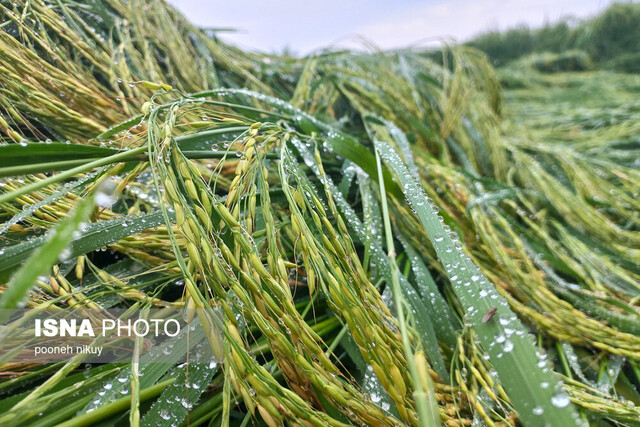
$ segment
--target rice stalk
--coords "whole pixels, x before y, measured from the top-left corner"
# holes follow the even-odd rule
[[[554,113],[528,120],[525,130],[512,123],[513,103],[502,95],[492,68],[478,52],[468,48],[445,48],[440,63],[417,51],[377,53],[327,52],[303,60],[243,52],[194,27],[166,3],[110,0],[84,7],[71,2],[1,1],[0,145],[46,156],[36,163],[17,153],[2,171],[0,202],[0,258],[3,298],[15,289],[8,278],[40,242],[38,236],[66,220],[105,176],[111,176],[116,187],[108,206],[95,210],[81,238],[71,244],[70,268],[56,267],[48,279],[31,282],[28,305],[111,307],[124,304],[200,308],[212,351],[225,369],[207,371],[209,389],[174,421],[209,422],[222,414],[225,423],[245,423],[254,416],[269,425],[424,424],[422,390],[432,391],[440,421],[449,425],[537,423],[572,401],[584,420],[633,420],[638,378],[638,184],[633,113],[619,112],[623,122],[568,139],[565,131],[578,121],[587,128],[593,120]],[[155,397],[178,373],[142,375],[138,393],[92,408],[93,387],[71,375],[83,360],[76,358],[53,374],[14,364],[2,366],[16,375],[31,372],[44,382],[18,403],[9,393],[0,402],[13,420],[25,413],[34,421],[90,423],[129,412],[130,420],[163,419],[161,398],[145,413],[141,402]],[[491,297],[505,301],[523,325],[519,331],[538,335],[535,345],[524,342],[532,369],[521,377],[529,382],[538,370],[561,384],[549,396],[531,386],[534,407],[508,381],[508,355],[497,356],[501,336],[482,333],[513,317]],[[487,279],[472,305],[463,295],[432,229],[424,228],[415,212],[422,202],[447,234],[451,231],[468,267]],[[75,405],[60,409],[51,399],[75,389],[79,395]],[[374,157],[382,140],[395,168],[378,168]],[[605,388],[605,363],[614,355],[625,357]],[[407,184],[415,185],[414,207],[403,199]],[[85,158],[79,146],[111,149]],[[409,308],[390,299],[392,289],[402,294]],[[85,366],[97,383],[113,380]],[[18,390],[19,380],[6,381],[8,393]],[[568,353],[560,343],[570,343],[578,350]],[[383,227],[388,251],[398,256],[384,256]],[[47,140],[59,141],[43,155]]]

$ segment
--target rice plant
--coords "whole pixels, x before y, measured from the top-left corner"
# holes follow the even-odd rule
[[[163,363],[144,363],[140,340],[129,363],[88,364],[81,355],[50,364],[24,363],[6,338],[15,326],[2,314],[0,420],[7,424],[52,425],[336,425],[627,425],[640,420],[640,349],[640,240],[638,148],[633,104],[598,136],[555,137],[561,130],[549,122],[567,120],[566,127],[585,125],[571,115],[546,117],[547,127],[514,122],[493,69],[480,52],[466,47],[448,46],[438,54],[407,50],[388,52],[325,51],[303,58],[245,52],[220,41],[216,34],[196,28],[162,0],[114,0],[80,3],[63,0],[0,0],[0,252],[1,308],[96,310],[196,309],[212,356],[190,360],[190,344],[176,341]],[[204,321],[214,311],[219,321]]]

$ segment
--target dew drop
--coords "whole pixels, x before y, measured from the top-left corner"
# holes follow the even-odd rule
[[[503,348],[504,352],[510,352],[513,350],[514,346],[513,342],[512,341],[507,339],[504,343]]]
[[[551,398],[551,403],[555,406],[559,408],[563,408],[569,405],[570,401],[569,397],[563,392],[562,392],[555,395]]]

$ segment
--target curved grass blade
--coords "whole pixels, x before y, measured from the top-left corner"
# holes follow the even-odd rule
[[[422,296],[421,301],[425,310],[428,314],[438,339],[454,348],[456,344],[457,335],[455,326],[460,325],[446,301],[440,292],[429,271],[413,247],[401,237],[399,238],[411,263],[411,268],[415,277],[417,295]]]
[[[129,408],[131,400],[127,395],[112,402],[104,405],[91,412],[83,414],[58,425],[68,427],[89,426],[94,425],[98,422]],[[147,388],[140,391],[139,398],[141,402],[148,400],[157,396],[168,386],[174,382],[174,379],[170,379]]]
[[[164,223],[162,213],[156,213],[137,216],[127,216],[113,220],[92,223],[84,228],[80,237],[74,240],[70,239],[68,250],[66,258],[69,259],[92,251],[124,238],[132,234],[160,225]],[[0,251],[0,281],[5,280],[15,268],[27,259],[33,251],[42,246],[46,240],[47,236],[41,236],[9,247]]]
[[[112,137],[120,132],[127,130],[134,126],[138,125],[144,119],[144,115],[138,115],[131,118],[108,129],[104,132],[93,139],[99,141],[106,140]]]
[[[12,144],[0,146],[0,158],[2,158],[2,166],[0,173],[7,167],[12,166],[25,166],[35,164],[68,160],[98,158],[106,157],[117,153],[120,151],[110,148],[87,145],[59,143],[26,143],[24,144]]]
[[[143,340],[142,336],[136,336],[135,341],[135,345],[130,366],[131,364],[130,386],[131,404],[129,422],[132,427],[139,427],[140,423],[140,383],[139,379],[140,375],[140,351]],[[149,308],[145,308],[141,310],[140,319],[146,319],[148,316]]]
[[[190,334],[182,333],[176,337],[167,341],[156,347],[149,352],[140,357],[140,364],[139,387],[141,390],[152,386],[159,380],[194,347],[195,343],[199,342],[205,337],[203,328],[196,328],[196,330]],[[130,378],[132,374],[132,368],[118,377],[116,381],[109,381],[104,383],[104,392],[94,397],[96,398],[78,411],[77,415],[88,413],[117,400],[120,396],[129,394],[127,387],[127,378]]]
[[[234,141],[243,133],[248,130],[248,126],[232,126],[228,127],[217,127],[213,129],[201,131],[191,134],[176,136],[176,141],[179,145],[182,152],[189,151],[195,151],[210,150],[212,145],[225,141]]]
[[[143,417],[141,421],[141,425],[153,425],[180,424],[187,416],[189,411],[197,402],[200,396],[206,389],[213,376],[217,370],[217,366],[213,369],[209,364],[201,363],[190,363],[177,368],[176,378],[175,382],[166,388],[162,394]]]
[[[7,394],[0,402],[0,413],[4,413],[9,412],[12,408],[29,394],[30,390],[27,388],[25,392],[20,390],[24,390],[25,384],[20,384],[20,381],[4,382],[12,392]],[[83,380],[87,371],[94,375],[98,375],[106,370],[110,370],[114,369],[113,364],[106,364],[104,365],[98,365],[80,373],[68,376],[57,383],[50,391],[57,391],[70,386]],[[51,371],[55,371],[63,366],[65,363],[58,363],[46,367],[27,375],[20,377],[19,380],[23,381],[28,380],[30,376],[39,378],[36,383],[41,379],[46,377]]]
[[[475,264],[455,245],[451,235],[447,233],[430,206],[425,202],[427,198],[419,182],[412,177],[399,155],[387,143],[375,140],[375,144],[385,162],[395,173],[405,192],[406,199],[416,211],[441,261],[445,267],[454,290],[465,310],[465,323],[474,328],[500,379],[524,425],[537,425],[551,419],[559,425],[567,426],[578,425],[578,415],[553,372],[546,365],[546,361],[536,356],[536,349],[528,334],[528,330],[511,310],[506,299],[500,295]],[[485,320],[488,312],[495,312],[491,319]]]
[[[66,218],[51,232],[41,238],[39,247],[10,280],[0,299],[0,322],[4,322],[8,313],[7,309],[17,308],[23,301],[39,277],[47,273],[51,266],[57,263],[59,255],[64,252],[74,237],[74,233],[89,216],[94,207],[93,196],[79,203],[70,215]]]
[[[416,284],[411,285],[409,279],[403,275],[399,276],[402,292],[412,311],[415,325],[427,347],[438,349],[438,339],[453,349],[456,344],[456,326],[460,324],[455,318],[446,301],[440,292],[429,271],[415,251],[400,235],[395,236],[401,243],[409,257]],[[382,237],[381,227],[380,208],[369,184],[370,179],[362,172],[358,177],[363,206],[364,223],[367,228],[367,237],[373,236],[376,240],[371,242],[371,238],[367,241],[369,248],[373,245],[382,248],[381,235]],[[439,375],[448,375],[444,362],[440,363],[441,357],[433,357],[434,350],[427,350]],[[377,266],[382,254],[375,249],[370,249],[374,254],[374,261]]]
[[[382,211],[389,262],[391,267],[392,279],[392,289],[397,306],[397,315],[401,335],[408,366],[414,385],[414,396],[416,409],[419,416],[419,426],[431,426],[438,425],[439,421],[439,412],[432,381],[427,376],[427,390],[424,389],[419,375],[415,357],[412,346],[409,339],[407,326],[403,311],[403,293],[398,278],[400,275],[399,269],[397,265],[389,212],[387,202],[387,195],[385,190],[380,157],[376,151],[376,158],[381,194]],[[428,341],[427,345],[431,346],[435,344]]]
[[[118,162],[125,161],[145,151],[148,147],[145,146],[119,152],[116,154],[98,159],[64,171],[27,185],[22,186],[17,190],[6,193],[0,195],[0,203],[8,202],[16,198],[45,187],[48,185],[60,182],[99,167]]]

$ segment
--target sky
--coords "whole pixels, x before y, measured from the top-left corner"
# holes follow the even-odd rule
[[[521,23],[536,27],[565,16],[586,17],[598,12],[610,4],[610,0],[268,0],[234,0],[230,1],[194,0],[168,0],[198,26],[213,28],[232,28],[238,31],[221,33],[220,38],[246,49],[268,52],[281,52],[285,47],[295,53],[303,55],[328,46],[357,47],[362,46],[362,38],[383,49],[398,48],[413,45],[431,45],[444,39],[449,40],[465,41],[477,34],[488,30],[509,28]]]

